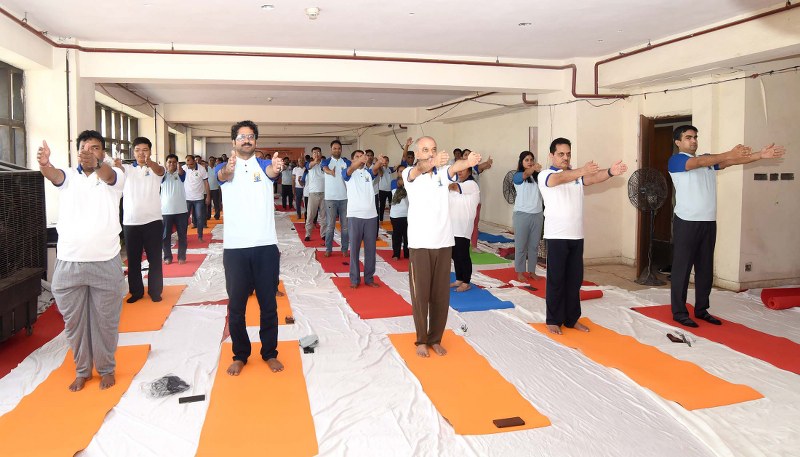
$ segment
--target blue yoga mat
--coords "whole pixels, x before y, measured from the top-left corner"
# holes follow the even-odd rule
[[[488,290],[480,288],[473,284],[470,290],[463,292],[455,292],[455,288],[450,288],[450,307],[459,312],[484,311],[489,310],[514,308],[513,302],[507,301],[503,301],[491,294]],[[455,274],[451,273],[450,282],[455,281]]]
[[[484,232],[479,232],[478,240],[484,241],[490,243],[513,243],[514,239],[506,237],[502,235],[497,235],[491,234]]]

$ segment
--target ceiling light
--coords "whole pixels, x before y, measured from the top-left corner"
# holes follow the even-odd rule
[[[604,42],[604,40],[602,39],[598,39],[597,42],[600,43]]]
[[[267,10],[272,10],[276,7],[272,4],[265,4],[261,6],[262,9]]]
[[[412,12],[407,13],[410,15],[414,15],[416,13]]]
[[[523,27],[527,27],[532,25],[532,23],[530,22],[522,22],[518,23],[518,26]]]
[[[310,20],[314,20],[317,19],[320,13],[320,8],[316,7],[309,7],[305,9],[305,13]]]

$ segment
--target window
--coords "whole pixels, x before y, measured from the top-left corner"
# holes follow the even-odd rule
[[[118,157],[124,160],[133,160],[133,155],[131,149],[131,143],[138,135],[138,119],[98,103],[96,103],[96,130],[101,133],[105,140],[106,153],[114,157]]]
[[[21,166],[27,167],[26,133],[24,119],[24,75],[23,71],[0,61],[0,161],[11,163]]]

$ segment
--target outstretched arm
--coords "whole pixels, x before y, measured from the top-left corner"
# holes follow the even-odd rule
[[[627,171],[627,165],[620,160],[616,162],[610,167],[606,169],[601,169],[590,175],[584,176],[584,185],[591,185],[603,182],[614,176],[619,176]]]
[[[780,158],[784,156],[785,152],[785,147],[772,143],[764,147],[758,152],[744,156],[734,157],[726,160],[719,163],[719,167],[722,169],[730,166],[751,163],[759,160],[766,159]]]
[[[547,187],[552,187],[577,180],[583,177],[589,176],[598,172],[599,168],[595,162],[592,161],[588,162],[582,167],[570,170],[565,170],[559,173],[553,173],[548,176],[546,183]]]
[[[65,179],[65,175],[64,171],[54,167],[50,162],[49,159],[51,151],[45,140],[42,145],[38,150],[37,155],[37,159],[40,167],[40,171],[43,176],[56,186],[62,185]]]

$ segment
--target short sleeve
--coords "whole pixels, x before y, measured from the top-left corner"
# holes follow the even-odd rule
[[[523,172],[522,172],[517,171],[513,176],[513,182],[515,185],[519,185],[523,184],[524,180],[523,177]]]
[[[668,171],[671,173],[686,172],[686,165],[690,157],[684,154],[673,154],[668,161]]]

